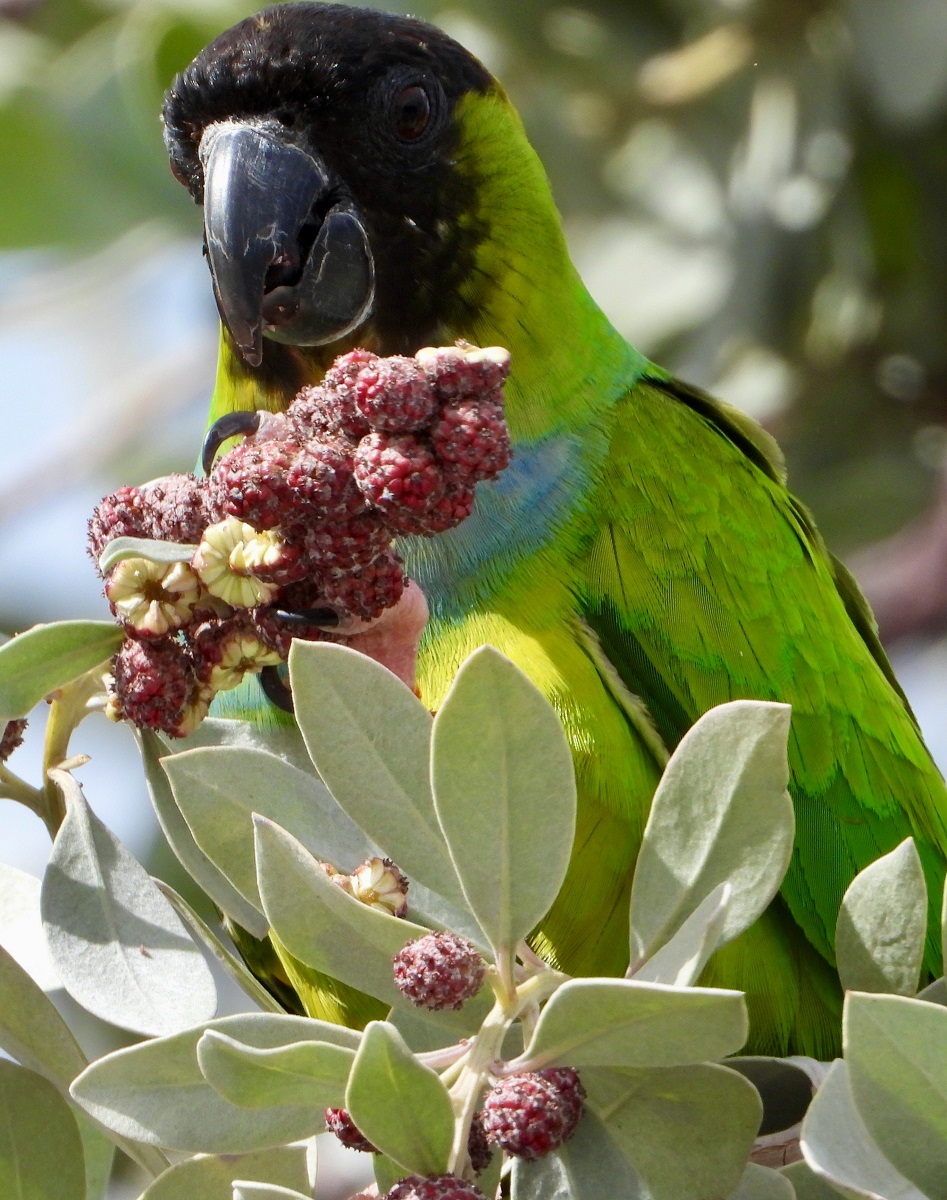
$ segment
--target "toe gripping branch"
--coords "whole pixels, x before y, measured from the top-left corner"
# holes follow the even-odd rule
[[[325,607],[294,611],[279,609],[275,614],[278,620],[285,626],[296,628],[315,628],[329,629],[337,627],[340,622],[339,614],[332,608]],[[260,670],[260,683],[265,695],[274,705],[289,713],[294,713],[294,704],[291,689],[281,673],[279,666],[267,666]]]
[[[235,436],[256,434],[260,426],[262,415],[260,411],[236,411],[223,415],[208,429],[203,444],[201,454],[201,464],[205,475],[209,475],[219,449],[226,441]]]
[[[261,688],[268,699],[277,707],[290,714],[294,714],[294,704],[291,690],[289,686],[281,675],[279,666],[267,666],[260,669],[259,676]]]

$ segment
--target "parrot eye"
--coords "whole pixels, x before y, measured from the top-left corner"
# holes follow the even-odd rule
[[[422,136],[428,127],[432,113],[431,101],[426,89],[417,83],[403,88],[396,94],[392,108],[392,120],[395,131],[399,137],[407,141],[413,141]]]

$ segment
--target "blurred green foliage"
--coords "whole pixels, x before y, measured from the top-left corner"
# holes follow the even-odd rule
[[[416,0],[410,11],[441,24],[485,59],[507,86],[549,171],[580,268],[616,324],[652,356],[747,408],[774,428],[789,453],[794,488],[813,505],[829,539],[842,549],[891,531],[922,506],[937,479],[947,443],[947,55],[947,7],[942,0],[592,0],[574,6],[543,0]],[[163,89],[205,42],[256,6],[215,0],[5,0],[0,21],[0,158],[4,163],[0,247],[56,246],[81,254],[157,217],[197,242],[200,217],[166,168],[158,116]]]

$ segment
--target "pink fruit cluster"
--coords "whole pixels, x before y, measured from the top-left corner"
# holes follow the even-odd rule
[[[416,1005],[434,1011],[445,1009],[458,1010],[479,991],[485,977],[486,965],[473,943],[467,939],[448,931],[436,931],[408,943],[392,958],[394,981],[399,990]]]
[[[484,1102],[482,1121],[487,1144],[496,1146],[512,1156],[534,1161],[560,1146],[573,1134],[584,1109],[585,1090],[576,1071],[569,1067],[549,1067],[538,1071],[518,1073],[499,1080]]]
[[[218,460],[206,479],[177,474],[143,486],[123,488],[102,500],[89,522],[89,547],[95,561],[114,538],[133,537],[176,543],[190,550],[171,563],[132,555],[110,566],[105,579],[106,597],[128,637],[113,662],[110,716],[181,737],[203,720],[215,692],[237,685],[245,673],[285,661],[292,638],[331,639],[333,628],[374,620],[400,600],[405,584],[402,565],[390,542],[401,534],[433,536],[456,525],[472,512],[475,484],[495,477],[509,462],[510,441],[503,415],[503,385],[509,370],[509,353],[499,348],[480,349],[462,344],[384,359],[360,349],[338,358],[320,385],[303,389],[283,414],[262,419],[259,429]]]

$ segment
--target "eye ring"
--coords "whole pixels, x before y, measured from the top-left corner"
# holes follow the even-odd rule
[[[443,130],[448,111],[447,98],[440,80],[434,73],[416,65],[400,64],[386,74],[379,82],[377,117],[376,128],[390,150],[408,155],[417,164],[430,153]]]
[[[427,132],[434,114],[434,106],[426,87],[418,81],[402,86],[393,97],[391,109],[391,120],[394,131],[401,140],[408,142],[415,142]]]

